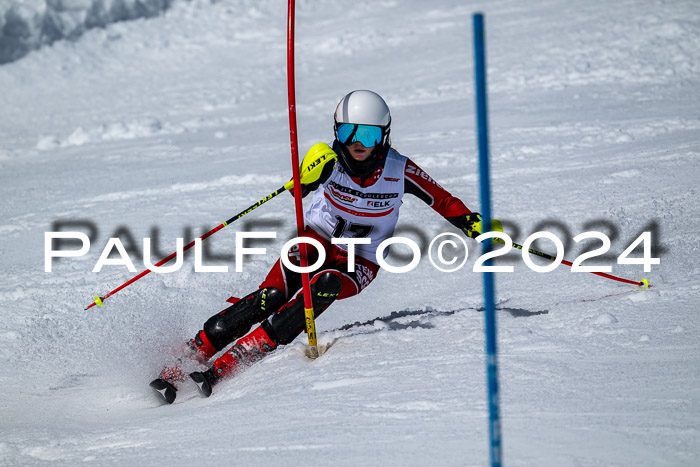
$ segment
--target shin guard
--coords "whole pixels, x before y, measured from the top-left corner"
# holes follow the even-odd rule
[[[303,293],[299,293],[296,298],[288,303],[277,313],[271,316],[268,321],[271,329],[270,335],[278,344],[285,345],[291,343],[305,328],[304,298]],[[330,272],[325,272],[314,278],[314,282],[311,285],[311,293],[315,316],[317,317],[331,305],[336,299],[340,293],[342,288],[342,281],[337,275]]]
[[[209,357],[225,347],[236,339],[246,334],[252,326],[264,320],[279,309],[284,303],[284,293],[275,287],[265,287],[254,292],[243,298],[230,307],[211,317],[204,325],[203,330],[197,336],[205,343],[204,354],[210,354]],[[214,351],[210,352],[213,347]]]

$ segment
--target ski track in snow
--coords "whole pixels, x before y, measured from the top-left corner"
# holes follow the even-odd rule
[[[470,271],[479,249],[473,242],[463,274],[438,274],[426,258],[409,274],[382,273],[363,295],[335,304],[317,320],[322,357],[313,362],[304,357],[303,337],[217,387],[211,399],[200,399],[194,387],[184,386],[173,406],[160,407],[146,386],[163,364],[231,295],[242,296],[258,286],[294,228],[291,197],[283,194],[207,241],[214,254],[233,256],[237,230],[277,230],[278,238],[265,244],[269,254],[246,261],[244,272],[221,274],[195,274],[191,255],[177,274],[150,275],[108,299],[104,308],[82,311],[94,295],[105,293],[131,277],[124,267],[105,266],[100,274],[91,272],[108,238],[121,231],[133,236],[133,263],[141,270],[141,239],[159,231],[158,252],[174,251],[175,239],[217,225],[260,199],[290,178],[286,80],[286,4],[270,0],[175,1],[161,16],[85,30],[80,38],[52,43],[0,68],[0,265],[1,465],[146,464],[192,464],[206,455],[237,465],[253,464],[414,465],[485,465],[488,457],[481,277]],[[385,96],[392,110],[394,145],[473,209],[478,209],[470,13],[486,12],[494,216],[506,220],[516,243],[541,228],[572,236],[594,227],[614,235],[609,262],[655,222],[661,263],[646,274],[636,265],[614,266],[613,274],[638,280],[645,276],[654,286],[646,292],[562,267],[544,275],[528,270],[516,252],[505,256],[516,272],[499,274],[496,281],[504,464],[525,466],[700,465],[700,268],[698,184],[700,177],[700,9],[696,2],[591,2],[580,6],[557,0],[532,5],[515,2],[400,2],[304,0],[297,2],[297,92],[300,151],[332,137],[332,111],[338,100],[351,89],[370,88]],[[88,222],[96,229],[90,252],[84,258],[53,260],[53,273],[44,273],[44,235],[57,220]],[[420,201],[406,197],[400,227],[408,237],[453,230]],[[584,251],[569,239],[568,260]]]

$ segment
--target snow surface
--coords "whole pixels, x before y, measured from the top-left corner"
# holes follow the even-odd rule
[[[282,195],[208,240],[212,253],[232,256],[236,231],[277,229],[278,239],[267,244],[270,253],[247,261],[243,272],[220,274],[195,274],[191,255],[179,273],[150,275],[108,299],[104,308],[83,311],[95,294],[104,294],[132,276],[124,267],[106,266],[99,274],[91,272],[109,237],[129,233],[138,252],[144,237],[159,235],[159,251],[172,252],[176,238],[222,222],[282,185],[291,174],[286,98],[286,2],[267,0],[177,2],[162,16],[88,30],[76,41],[58,41],[0,68],[0,310],[0,465],[184,465],[207,462],[235,465],[483,465],[488,462],[481,276],[470,271],[478,252],[473,241],[467,269],[455,274],[439,273],[425,259],[408,275],[383,272],[363,295],[334,304],[317,322],[321,344],[331,348],[315,362],[304,358],[302,338],[216,388],[212,398],[202,399],[186,386],[173,406],[160,406],[146,386],[167,358],[212,315],[225,307],[224,299],[254,291],[293,229],[291,197]],[[504,260],[517,271],[496,277],[504,464],[528,466],[623,466],[700,465],[700,205],[700,4],[695,1],[486,2],[357,1],[303,0],[297,4],[297,98],[301,151],[332,137],[332,110],[346,91],[368,87],[384,95],[392,109],[394,147],[411,157],[449,190],[478,211],[471,30],[471,13],[486,12],[494,215],[502,219],[517,242],[542,227],[569,241],[568,260],[582,252],[569,239],[593,227],[615,236],[608,265],[644,230],[654,230],[661,264],[645,274],[640,265],[615,266],[612,273],[637,280],[647,277],[654,287],[647,291],[562,267],[544,275],[530,271],[515,252]],[[52,274],[44,272],[44,233],[67,220],[93,222],[98,234],[87,257],[54,261]],[[407,197],[400,227],[414,238],[455,230],[420,201]],[[140,253],[131,255],[140,270]]]
[[[149,18],[157,15],[169,7],[174,0],[1,0],[0,5],[0,65],[21,58],[32,50],[61,39],[76,39],[88,29],[95,27],[102,27],[111,23],[139,18]]]

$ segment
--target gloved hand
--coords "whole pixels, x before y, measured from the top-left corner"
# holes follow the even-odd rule
[[[300,174],[302,198],[306,196],[317,189],[319,185],[327,180],[333,169],[337,156],[330,146],[325,143],[318,143],[308,150],[300,166]],[[293,181],[291,179],[285,186],[294,197],[293,186]]]
[[[471,238],[475,238],[484,233],[482,226],[482,218],[481,214],[473,212],[473,213],[466,214],[461,227],[467,236]],[[491,229],[487,231],[494,231],[503,232],[502,222],[496,219],[491,219]],[[502,239],[493,237],[492,241],[496,243],[504,243]]]

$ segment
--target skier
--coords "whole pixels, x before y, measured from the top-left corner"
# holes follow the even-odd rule
[[[392,235],[397,222],[403,195],[409,193],[418,197],[470,237],[474,238],[481,234],[481,215],[469,210],[463,202],[449,193],[415,163],[392,148],[389,137],[391,118],[388,106],[378,94],[367,90],[357,90],[344,96],[335,110],[335,138],[331,147],[324,145],[329,154],[338,157],[325,165],[320,179],[312,184],[302,186],[302,197],[312,193],[312,201],[305,213],[305,236],[318,240],[325,248],[326,258],[322,266],[312,274],[310,288],[315,316],[321,315],[335,300],[348,298],[360,293],[373,281],[379,269],[375,255],[379,244]],[[287,268],[279,259],[258,289],[209,319],[187,346],[187,352],[203,365],[232,342],[237,341],[214,362],[208,370],[189,374],[205,397],[211,395],[212,387],[224,377],[258,360],[278,347],[292,342],[305,328],[304,302],[301,275]],[[165,369],[151,385],[169,404],[175,399],[177,383],[187,379],[179,365]],[[331,238],[369,238],[369,243],[355,245],[354,272],[349,266],[347,245],[331,244]],[[311,246],[308,250],[308,262],[313,265],[319,256],[317,250]],[[299,266],[299,251],[292,249],[289,254],[290,263]],[[260,324],[250,332],[252,326]]]

